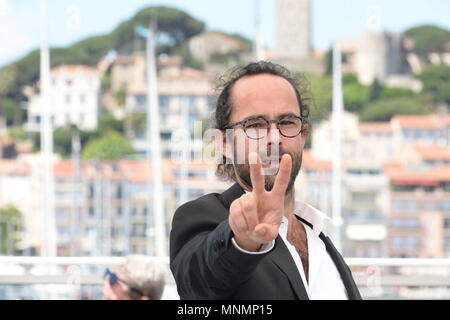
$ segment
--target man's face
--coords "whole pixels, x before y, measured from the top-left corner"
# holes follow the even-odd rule
[[[242,78],[234,84],[231,95],[232,109],[229,122],[233,123],[245,120],[248,118],[261,116],[268,120],[278,120],[282,116],[288,114],[300,116],[300,109],[294,89],[290,83],[281,77],[269,74],[259,74],[261,75],[247,76]],[[236,168],[240,177],[251,187],[250,170],[248,163],[248,155],[251,148],[254,152],[255,145],[260,156],[263,162],[263,169],[266,169],[265,181],[266,189],[271,190],[273,186],[279,163],[282,155],[286,153],[290,154],[293,161],[291,177],[287,191],[288,193],[292,190],[296,177],[301,167],[302,158],[302,154],[305,142],[305,137],[302,133],[293,138],[287,138],[280,134],[275,124],[271,124],[270,129],[265,138],[251,142],[245,134],[245,148],[235,148],[235,157],[245,157],[245,164],[237,164]],[[271,155],[276,154],[276,148],[280,157],[270,157]],[[244,155],[238,154],[244,152]],[[242,130],[240,135],[242,138]],[[253,148],[249,146],[253,144]]]

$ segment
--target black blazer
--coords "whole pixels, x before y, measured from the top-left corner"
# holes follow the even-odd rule
[[[176,281],[178,292],[181,299],[229,299],[248,300],[259,299],[263,300],[292,299],[306,300],[308,297],[299,272],[292,257],[282,239],[278,236],[275,242],[275,247],[268,253],[256,255],[247,254],[237,250],[231,242],[232,232],[228,222],[229,207],[234,200],[244,194],[244,190],[237,183],[221,194],[209,194],[187,203],[178,208],[174,215],[170,237],[170,267]],[[320,238],[324,241],[327,251],[334,262],[342,278],[349,299],[362,299],[349,268],[328,237],[321,233]]]

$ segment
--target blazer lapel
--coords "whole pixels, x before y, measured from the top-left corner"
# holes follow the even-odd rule
[[[309,300],[309,297],[307,293],[304,285],[302,281],[301,276],[297,267],[290,253],[283,240],[278,236],[275,243],[275,247],[269,254],[269,255],[273,262],[288,278],[293,290],[297,296],[301,300]]]
[[[346,264],[343,258],[334,246],[329,237],[327,237],[322,232],[319,236],[325,244],[327,251],[332,259],[338,270],[340,274],[345,287],[347,292],[348,298],[351,300],[363,300],[356,285],[353,278],[350,270]]]

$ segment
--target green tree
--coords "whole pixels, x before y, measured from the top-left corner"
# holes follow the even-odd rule
[[[331,77],[327,76],[323,76],[314,74],[309,74],[307,78],[309,82],[309,89],[312,94],[313,103],[311,103],[310,113],[309,120],[311,123],[315,123],[321,120],[327,116],[331,110],[332,104],[332,81]]]
[[[135,152],[132,146],[129,142],[123,135],[116,131],[110,130],[100,137],[90,140],[83,149],[82,154],[83,160],[115,160],[121,158],[125,156],[134,154]]]
[[[333,72],[333,49],[331,48],[326,52],[325,56],[324,61],[325,59],[325,75],[329,75],[331,76]],[[345,63],[348,61],[348,55],[344,52],[341,53],[342,58],[342,62]]]
[[[165,53],[172,53],[172,49],[182,45],[185,40],[204,31],[205,23],[194,18],[182,10],[161,6],[156,6],[140,10],[134,17],[122,23],[113,31],[111,35],[116,46],[114,47],[120,52],[129,52],[133,51],[135,38],[135,27],[139,25],[147,26],[152,22],[157,21],[157,44],[165,48]]]
[[[359,113],[362,109],[368,102],[369,98],[369,91],[370,91],[369,87],[361,85],[357,82],[347,83],[346,85],[344,81],[343,87],[344,99],[344,104],[347,111]]]
[[[108,112],[101,114],[101,115],[99,119],[98,130],[99,131],[101,135],[109,130],[113,130],[118,132],[122,134],[124,134],[124,120],[120,120],[115,118],[113,114],[112,114]]]
[[[378,78],[376,78],[370,87],[369,100],[371,102],[378,100],[380,98],[383,88]]]
[[[412,98],[417,97],[417,94],[413,91],[409,89],[400,88],[388,87],[383,87],[379,98],[381,99],[392,98],[407,97]]]
[[[24,118],[25,118],[24,110],[21,109],[17,101],[11,98],[0,98],[0,116],[2,116],[5,118],[7,127],[8,126],[19,126]]]
[[[122,86],[120,89],[115,92],[114,93],[115,100],[118,106],[123,107],[125,106],[127,94],[127,90],[126,86]]]
[[[5,254],[11,255],[19,251],[19,244],[22,238],[23,227],[22,214],[17,208],[9,204],[8,206],[0,208],[0,254]]]
[[[122,23],[109,34],[90,37],[65,48],[50,48],[51,67],[67,64],[80,64],[93,66],[113,48],[120,53],[129,53],[133,51],[135,40],[135,26],[140,25],[148,26],[151,17],[157,17],[157,34],[158,46],[166,46],[169,54],[172,49],[181,45],[185,40],[203,31],[205,23],[194,18],[183,11],[172,8],[155,6],[143,9],[130,19]],[[26,100],[21,89],[26,85],[31,85],[37,82],[39,78],[39,59],[40,55],[38,50],[34,50],[24,57],[12,63],[0,68],[0,96],[11,98],[18,102]]]
[[[435,103],[444,102],[450,105],[450,66],[438,65],[431,66],[427,66],[418,77],[423,83],[423,88],[422,93],[427,93],[431,95],[432,99]]]
[[[78,130],[76,126],[72,125],[66,125],[68,126],[60,127],[56,128],[53,133],[54,143],[54,151],[58,153],[65,158],[69,157],[72,152],[72,137]]]
[[[399,97],[401,98],[384,99],[376,101],[365,106],[360,115],[360,121],[369,122],[389,121],[393,115],[400,114],[416,114],[421,115],[430,113],[430,111],[420,103],[417,99],[411,98]]]
[[[445,52],[446,46],[450,41],[450,31],[444,29],[437,26],[428,25],[424,25],[409,29],[404,32],[404,36],[411,38],[415,42],[414,46],[413,51],[421,55],[425,55],[432,52]]]
[[[139,133],[143,133],[146,129],[147,125],[146,126],[147,114],[144,112],[139,112],[137,113],[133,113],[128,115],[125,120],[125,126],[132,132],[137,136],[139,136]]]

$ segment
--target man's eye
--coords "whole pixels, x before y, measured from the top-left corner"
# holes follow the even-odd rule
[[[248,124],[247,127],[248,128],[260,128],[264,125],[261,123],[250,123],[252,124]]]
[[[294,121],[288,120],[284,120],[280,122],[280,125],[285,126],[295,125],[296,123]]]

